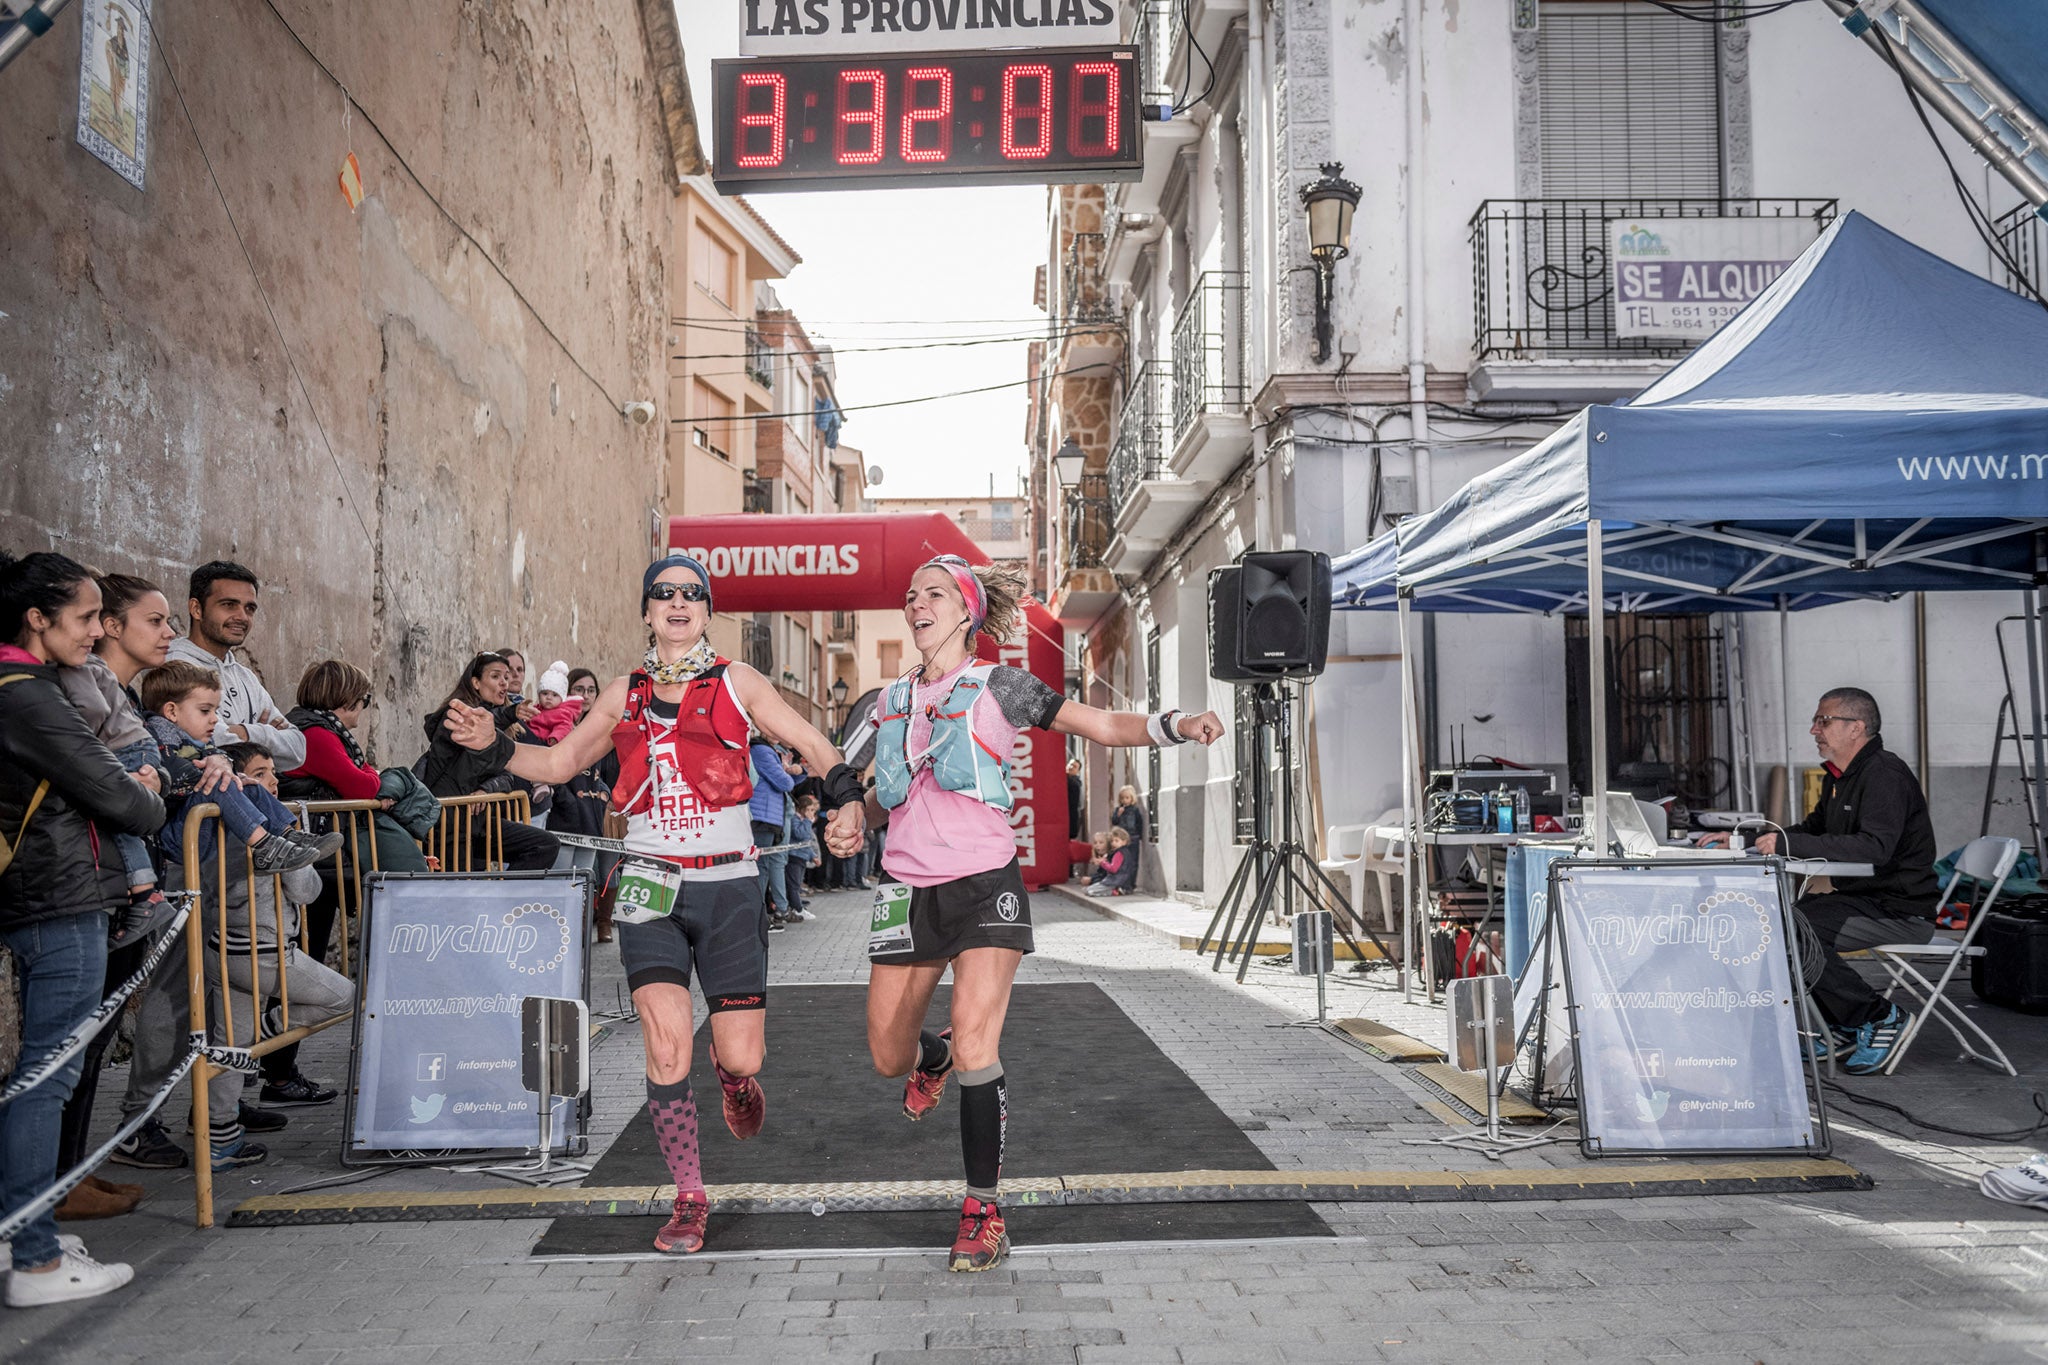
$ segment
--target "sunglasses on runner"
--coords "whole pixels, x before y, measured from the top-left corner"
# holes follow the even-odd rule
[[[650,600],[665,601],[678,597],[689,603],[700,603],[708,601],[710,596],[708,589],[699,583],[658,582],[647,587],[646,595]]]

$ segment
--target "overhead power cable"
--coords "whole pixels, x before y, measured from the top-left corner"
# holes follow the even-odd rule
[[[1034,384],[1063,375],[1067,371],[1055,371],[1027,378],[990,385],[907,398],[854,405],[835,405],[836,412],[845,413],[900,407],[1006,390]],[[749,421],[782,420],[816,416],[814,408],[793,411],[770,413],[747,413],[692,419],[693,424],[732,423]]]
[[[243,234],[229,204],[183,92],[174,67],[148,10],[142,9],[142,21],[172,87],[176,99],[233,236],[239,248],[298,391],[334,469],[348,506],[374,559],[378,546],[318,413],[312,397]]]
[[[1685,19],[1707,24],[1735,24],[1777,13],[1805,0],[1777,0],[1773,3],[1750,7],[1738,0],[1708,0],[1701,4],[1676,3],[1672,0],[1642,0],[1654,7]]]
[[[573,366],[598,390],[614,413],[620,412],[622,405],[553,328],[548,319],[528,297],[492,253],[471,233],[465,223],[440,200],[373,116],[349,91],[346,84],[311,47],[278,9],[273,0],[261,1],[302,51],[340,91],[350,107],[361,116],[405,174],[479,256],[481,256]]]
[[[1919,93],[1901,63],[1895,41],[1881,24],[1872,29],[1879,37],[1881,50],[1897,76],[1921,124],[1935,145],[1972,227],[2026,296],[2048,309],[2048,300],[2009,253],[1989,217],[1963,180],[1932,122]]]
[[[1043,333],[977,338],[969,340],[908,342],[889,345],[833,347],[833,356],[887,352],[948,349],[996,344],[1025,344],[1039,340],[1059,340],[1068,336],[1103,330],[1098,326],[1065,329],[1049,334]],[[736,353],[692,353],[670,357],[677,360],[748,359],[762,352],[744,351]],[[769,346],[764,348],[768,354],[804,354],[803,349]]]

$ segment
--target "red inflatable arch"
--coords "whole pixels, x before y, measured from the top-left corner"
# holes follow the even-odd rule
[[[788,516],[745,514],[671,518],[670,547],[699,559],[712,574],[715,605],[722,612],[899,609],[914,570],[936,554],[953,553],[979,565],[991,558],[943,514],[895,514]],[[1010,815],[1024,882],[1033,889],[1066,880],[1069,872],[1064,744],[1060,736],[1029,729],[1019,734],[1010,764],[1015,803]],[[1041,603],[1026,601],[1024,630],[1002,646],[982,636],[979,652],[984,659],[1023,668],[1064,692],[1064,629]]]

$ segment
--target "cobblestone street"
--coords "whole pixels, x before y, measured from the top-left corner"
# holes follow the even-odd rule
[[[2014,1148],[1902,1140],[1840,1115],[1837,1153],[1877,1180],[1871,1192],[1317,1206],[1334,1239],[1018,1247],[1009,1263],[982,1277],[949,1275],[939,1251],[949,1220],[934,1215],[931,1247],[801,1255],[541,1261],[528,1255],[544,1220],[193,1230],[190,1173],[147,1175],[154,1197],[128,1219],[78,1226],[97,1252],[135,1264],[137,1283],[106,1301],[5,1315],[0,1357],[35,1362],[489,1362],[643,1359],[1009,1361],[1451,1360],[1508,1352],[1518,1359],[1890,1360],[1999,1361],[2048,1358],[2048,1219],[1988,1202],[1973,1189],[1976,1171],[2017,1159]],[[1269,1027],[1314,1012],[1313,983],[1258,965],[1242,988],[1168,942],[1053,892],[1034,898],[1040,943],[1021,980],[1097,982],[1283,1169],[1465,1169],[1484,1158],[1401,1143],[1445,1131],[1410,1078],[1323,1032]],[[865,898],[845,893],[818,897],[819,918],[772,940],[777,982],[859,981]],[[267,1164],[222,1178],[218,1206],[336,1176],[341,1109],[297,1110]],[[593,1151],[601,1151],[642,1102],[637,1028],[625,1024],[597,1046]],[[1333,981],[1333,1014],[1368,1013],[1434,1039],[1441,1019],[1378,988]],[[1932,1078],[1954,1070],[1930,1047],[1895,1085],[1901,1102],[1935,1104]],[[399,1170],[372,1176],[373,1188],[474,1188],[484,1176]],[[310,1046],[309,1071],[339,1081],[346,1038],[332,1031]],[[598,950],[592,998],[598,1010],[615,1000],[617,956]],[[1524,1161],[1579,1164],[1576,1147],[1558,1145]],[[1945,1121],[2005,1126],[1955,1103]],[[774,1096],[776,1038],[771,1017],[767,1091]]]

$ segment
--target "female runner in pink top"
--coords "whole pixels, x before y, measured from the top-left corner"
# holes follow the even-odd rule
[[[909,1075],[903,1100],[906,1117],[918,1121],[937,1107],[949,1076],[958,1073],[967,1192],[948,1267],[959,1272],[986,1270],[1004,1257],[1009,1244],[997,1200],[1007,1102],[998,1045],[1020,958],[1033,948],[1029,906],[1007,815],[970,792],[946,789],[928,759],[937,716],[968,715],[975,745],[987,755],[1008,755],[1017,731],[1033,726],[1115,747],[1213,742],[1224,732],[1216,714],[1110,712],[1071,701],[1025,670],[1002,666],[975,673],[975,636],[982,631],[1006,640],[1022,619],[1023,580],[1015,573],[946,555],[918,568],[906,593],[905,616],[923,663],[913,671],[907,727],[900,743],[877,745],[877,764],[909,765],[908,792],[892,810],[869,791],[868,818],[889,828],[870,950],[869,1044],[874,1066],[885,1077]],[[934,990],[950,964],[954,973],[950,1028],[935,1034],[922,1027]]]

